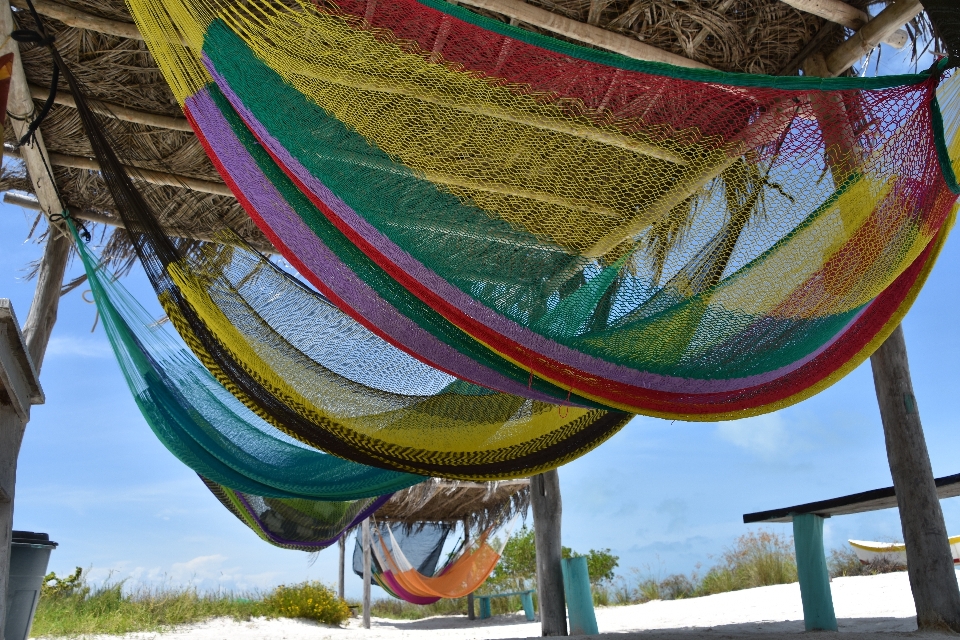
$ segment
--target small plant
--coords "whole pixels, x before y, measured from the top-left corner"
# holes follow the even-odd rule
[[[310,581],[291,586],[281,585],[265,598],[264,603],[281,617],[302,618],[309,619],[324,623],[337,625],[341,624],[350,617],[350,610],[346,602],[338,598],[331,589],[318,582]]]
[[[41,588],[41,598],[62,598],[75,595],[79,595],[84,590],[89,591],[82,576],[83,572],[82,567],[76,567],[75,572],[67,577],[63,578],[58,577],[55,572],[48,573],[44,578]]]

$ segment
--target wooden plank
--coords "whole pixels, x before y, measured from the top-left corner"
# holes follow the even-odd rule
[[[191,177],[146,169],[129,165],[124,165],[131,178],[142,181],[163,186],[170,186],[187,189],[199,192],[235,197],[231,190],[223,183],[204,180]],[[77,156],[54,153],[48,155],[50,164],[58,166],[95,171],[100,171],[99,163],[95,159]],[[23,153],[4,145],[3,155],[12,157],[25,158]]]
[[[371,564],[371,543],[372,543],[369,517],[362,522],[361,528],[363,559],[363,579],[362,622],[363,628],[369,629],[371,625],[371,583],[372,579]]]
[[[859,29],[870,20],[870,16],[865,12],[841,0],[780,0],[784,3],[798,10],[815,15],[831,22],[853,29]],[[882,42],[898,49],[903,48],[907,42],[908,36],[905,30],[901,29],[885,37]]]
[[[745,524],[773,522],[783,523],[792,522],[792,515],[811,514],[827,517],[854,514],[897,507],[895,487],[889,487],[861,492],[840,497],[781,508],[746,514],[742,515]],[[935,479],[938,498],[943,499],[960,496],[960,473]]]
[[[690,68],[712,69],[712,67],[660,49],[631,38],[594,26],[576,21],[528,4],[519,0],[460,0],[459,4],[485,9],[578,41],[590,44],[634,59],[665,63]]]
[[[117,21],[97,16],[48,0],[32,0],[38,14],[53,18],[71,27],[142,41],[143,38],[135,24]],[[10,3],[22,9],[27,9],[26,0],[14,0]]]
[[[531,477],[531,505],[533,513],[536,551],[537,576],[540,605],[542,636],[567,636],[566,611],[562,570],[561,524],[562,516],[562,506],[558,471],[552,470],[535,476]]]
[[[119,120],[164,129],[193,133],[193,130],[186,118],[174,117],[141,111],[119,105],[91,99],[89,103],[90,108],[97,113]],[[70,93],[58,91],[55,96],[55,103],[67,107],[76,108],[76,103],[74,98]],[[45,101],[49,94],[49,89],[31,84],[30,89],[31,95],[36,100]]]
[[[924,10],[919,0],[894,0],[875,17],[869,21],[854,34],[826,57],[826,62],[829,73],[832,77],[838,76],[871,51],[887,38]]]
[[[13,308],[9,299],[0,299],[0,403],[10,403],[23,421],[29,420],[30,406],[43,403],[45,398]]]
[[[345,600],[345,560],[346,532],[340,536],[338,543],[339,551],[338,580],[338,596],[341,600]]]

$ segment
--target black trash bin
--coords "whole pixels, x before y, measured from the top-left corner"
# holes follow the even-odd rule
[[[27,640],[39,599],[41,587],[46,573],[51,552],[58,544],[49,540],[48,534],[23,531],[13,531],[11,550],[11,557],[4,635],[5,640]]]

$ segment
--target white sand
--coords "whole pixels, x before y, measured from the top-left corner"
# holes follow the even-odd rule
[[[651,602],[639,605],[597,608],[597,619],[602,638],[649,640],[698,637],[762,639],[803,632],[802,610],[798,584],[758,588],[687,600]],[[371,630],[361,629],[358,619],[352,619],[344,629],[293,620],[256,620],[245,622],[222,619],[177,628],[165,633],[135,633],[123,637],[128,640],[352,640],[465,640],[529,638],[540,637],[540,624],[526,622],[522,613],[469,622],[465,616],[436,617],[415,621],[399,621],[374,618]],[[885,640],[906,636],[916,629],[915,610],[906,572],[883,575],[834,579],[831,586],[840,629],[848,640],[880,636]],[[909,634],[911,638],[922,638],[928,634]],[[111,636],[99,636],[97,640],[108,640]]]

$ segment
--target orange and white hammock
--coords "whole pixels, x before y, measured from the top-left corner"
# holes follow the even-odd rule
[[[437,576],[429,577],[419,573],[407,559],[393,537],[392,531],[388,528],[390,539],[389,547],[379,532],[379,527],[371,528],[374,535],[372,547],[386,577],[414,596],[437,598],[460,598],[473,592],[481,586],[493,571],[498,561],[512,526],[508,526],[505,535],[491,539],[493,527],[488,528],[472,543],[464,547],[459,557],[448,564]]]

